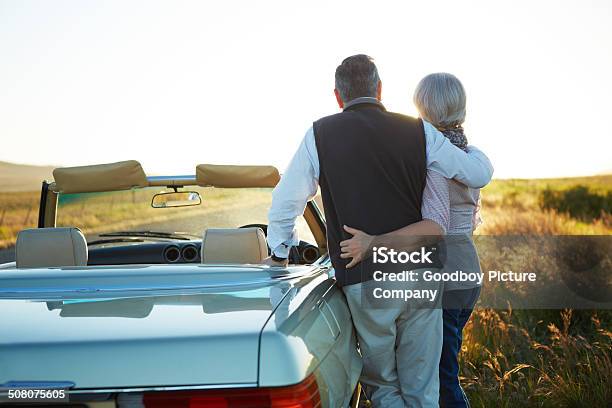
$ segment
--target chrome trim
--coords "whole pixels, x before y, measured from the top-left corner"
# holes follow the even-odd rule
[[[123,388],[90,389],[73,389],[67,390],[68,394],[99,394],[108,393],[131,392],[165,391],[195,390],[216,389],[250,388],[255,388],[258,386],[256,382],[254,383],[217,384],[203,385],[162,386],[138,387],[131,388],[127,387]],[[4,393],[0,392],[0,397]]]
[[[71,381],[8,381],[0,385],[0,389],[65,389],[69,389],[75,387],[75,383]]]
[[[13,262],[9,262],[0,264],[0,270],[5,269],[16,269],[16,261],[11,261]]]
[[[174,176],[147,176],[147,180],[150,181],[171,180],[195,180],[195,175],[176,175]]]
[[[14,297],[20,299],[23,295],[54,296],[70,294],[76,294],[81,295],[94,293],[98,294],[111,293],[109,294],[125,293],[145,293],[171,291],[179,290],[184,291],[194,290],[194,291],[223,289],[240,288],[251,286],[264,286],[269,284],[274,281],[282,281],[310,275],[318,274],[326,272],[326,268],[318,266],[308,271],[301,271],[290,273],[282,273],[264,278],[238,282],[228,281],[217,284],[193,285],[156,286],[140,287],[102,288],[87,287],[68,289],[59,287],[39,289],[37,288],[0,288],[0,299],[10,299]],[[284,271],[280,268],[279,272]]]
[[[176,186],[197,185],[195,175],[178,175],[176,176],[148,176],[147,179],[149,186]]]

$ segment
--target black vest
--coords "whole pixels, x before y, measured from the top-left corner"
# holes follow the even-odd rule
[[[328,249],[335,272],[338,285],[343,286],[370,280],[375,269],[370,257],[351,269],[344,268],[349,261],[340,258],[340,242],[351,237],[343,229],[344,224],[374,235],[386,233],[421,220],[421,205],[426,176],[426,151],[423,123],[418,119],[386,111],[380,103],[361,103],[346,108],[343,112],[323,118],[315,122],[313,126],[320,167],[320,183],[327,227]]]

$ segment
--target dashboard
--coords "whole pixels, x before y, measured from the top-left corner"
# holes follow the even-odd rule
[[[142,242],[119,245],[114,245],[95,247],[89,247],[88,265],[118,265],[141,264],[178,264],[201,263],[201,254],[202,240],[191,240],[189,241],[176,241]],[[321,252],[317,246],[301,241],[299,246],[291,248],[289,259],[290,264],[309,264],[314,262],[321,256]]]
[[[122,245],[103,246],[98,248],[94,247],[89,248],[89,254],[88,265],[112,265],[135,264],[159,264],[182,263],[200,263],[201,259],[201,241],[169,242],[151,242]]]

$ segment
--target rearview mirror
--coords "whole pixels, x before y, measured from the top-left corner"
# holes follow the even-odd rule
[[[168,208],[201,205],[201,198],[199,193],[194,191],[189,191],[187,192],[171,192],[159,193],[152,197],[151,206],[154,208]]]

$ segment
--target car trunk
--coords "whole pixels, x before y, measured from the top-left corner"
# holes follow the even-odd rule
[[[283,277],[265,267],[163,266],[63,268],[40,270],[0,271],[0,383],[11,381],[71,381],[79,389],[119,389],[135,387],[214,385],[249,386],[257,383],[259,334],[275,306],[284,295]]]

